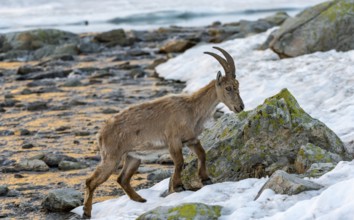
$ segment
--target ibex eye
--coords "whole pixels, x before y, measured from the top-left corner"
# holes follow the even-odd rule
[[[227,91],[231,91],[232,89],[232,87],[227,87],[225,88]]]

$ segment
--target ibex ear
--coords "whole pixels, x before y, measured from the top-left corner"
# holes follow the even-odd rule
[[[221,78],[222,80],[222,75],[220,71],[218,71],[216,79],[218,83],[218,85],[221,85],[221,80],[222,82]]]

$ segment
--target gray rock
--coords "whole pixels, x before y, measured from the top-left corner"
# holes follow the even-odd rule
[[[172,171],[170,170],[158,170],[154,171],[152,173],[148,174],[147,179],[151,181],[160,181],[165,179],[171,177],[172,173]]]
[[[45,198],[43,202],[42,203],[43,208],[49,211],[60,212],[66,212],[71,210],[81,205],[82,205],[83,198],[82,193],[73,189],[67,188],[63,189],[61,189],[51,190]]]
[[[258,194],[255,199],[255,200],[259,198],[259,197],[265,189],[272,189],[275,193],[282,194],[293,195],[298,194],[304,191],[313,190],[317,190],[321,188],[322,188],[322,186],[313,182],[306,180],[300,178],[295,175],[286,173],[285,171],[277,170],[264,185],[258,193]]]
[[[31,132],[27,129],[22,128],[20,129],[16,132],[16,133],[21,136],[26,136],[31,134]]]
[[[51,56],[54,52],[56,48],[56,46],[52,45],[46,45],[38,49],[34,52],[32,56],[32,60],[39,60],[43,58]]]
[[[70,78],[66,80],[66,82],[61,86],[66,87],[76,87],[81,86],[83,85],[79,79],[74,78]]]
[[[50,167],[58,167],[60,162],[65,160],[68,161],[77,162],[76,158],[70,157],[66,155],[60,154],[49,153],[44,155],[43,156],[41,159],[42,160]]]
[[[293,172],[294,168],[294,162],[301,146],[310,143],[323,149],[329,152],[337,154],[344,159],[351,158],[341,141],[334,132],[329,129],[326,125],[307,114],[298,104],[296,100],[287,89],[283,89],[280,93],[265,100],[264,103],[253,110],[236,114],[226,114],[217,120],[215,124],[209,129],[205,129],[201,136],[201,142],[206,150],[207,157],[206,166],[213,182],[232,181],[236,181],[247,178],[257,178],[269,176],[278,169],[288,170]],[[190,189],[200,188],[202,185],[197,175],[197,160],[194,155],[186,158],[186,166],[182,173],[182,178],[185,188]]]
[[[23,160],[22,160],[18,163],[15,165],[15,169],[16,168],[23,171],[36,171],[41,172],[48,171],[49,169],[49,167],[42,161],[37,159],[31,160],[25,159]]]
[[[43,101],[36,101],[28,103],[25,106],[25,108],[29,111],[35,111],[44,110],[48,109],[47,102]]]
[[[70,170],[82,169],[87,167],[86,165],[80,162],[76,162],[63,160],[63,161],[60,162],[58,166],[59,170],[67,171]]]
[[[0,196],[6,196],[9,191],[8,187],[3,185],[0,185]]]
[[[177,206],[162,206],[158,207],[139,216],[136,220],[161,220],[170,219],[201,220],[207,220],[216,219],[220,218],[222,206],[216,206],[208,205],[201,203],[184,203],[186,204],[181,204]]]
[[[290,17],[286,12],[278,12],[273,15],[271,15],[267,17],[259,19],[259,20],[263,20],[269,23],[273,26],[278,26],[284,23],[284,21]]]
[[[78,55],[79,53],[79,51],[76,45],[77,44],[65,44],[63,45],[57,46],[51,55],[51,56],[55,57],[59,57],[67,55]]]
[[[274,38],[270,44],[270,48],[282,58],[290,57],[294,57],[319,51],[326,51],[334,49],[338,51],[346,51],[354,49],[354,40],[353,36],[354,30],[354,0],[335,0],[326,2],[320,4],[305,10],[292,19],[287,19],[277,32],[274,34]]]
[[[166,62],[168,60],[164,58],[157,58],[159,59],[156,59],[152,62],[154,63],[152,63],[146,68],[149,69],[155,69],[155,67],[161,64]]]
[[[190,48],[196,45],[196,42],[190,40],[180,39],[174,39],[176,40],[171,40],[169,41],[164,45],[160,48],[160,52],[165,53],[181,53]]]
[[[34,66],[29,64],[25,64],[25,65],[20,66],[17,71],[17,74],[20,75],[25,75],[29,73],[35,72],[42,71],[42,68],[38,66]]]
[[[94,40],[99,42],[104,43],[108,46],[114,46],[118,45],[123,46],[128,46],[132,44],[133,42],[132,40],[127,37],[123,29],[115,29],[117,30],[113,30],[105,32],[98,34],[94,37]]]
[[[333,169],[334,169],[336,165],[332,163],[315,163],[311,164],[311,167],[302,175],[308,177],[312,177],[316,178],[321,176],[327,173]]]
[[[75,34],[59,30],[53,29],[35,29],[37,30],[32,30],[20,32],[13,32],[0,35],[0,42],[3,41],[0,45],[0,52],[6,52],[12,50],[35,50],[47,45],[61,45],[67,42],[78,42],[78,36]]]
[[[295,161],[295,168],[298,174],[299,173],[303,173],[307,171],[313,163],[329,163],[336,164],[340,161],[344,159],[343,158],[337,154],[329,152],[323,149],[312,144],[308,143],[308,144],[301,146]]]
[[[20,147],[23,149],[30,149],[34,147],[35,146],[31,143],[28,143],[24,144]]]

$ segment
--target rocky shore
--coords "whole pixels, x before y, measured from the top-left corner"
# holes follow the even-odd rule
[[[67,206],[57,207],[57,199],[61,199],[63,188],[69,188],[68,192],[72,192],[78,206],[83,197],[77,197],[75,191],[83,192],[85,179],[100,161],[95,142],[95,135],[102,123],[112,115],[132,104],[138,103],[168,94],[181,92],[184,86],[183,82],[169,81],[159,78],[155,71],[156,66],[199,43],[208,42],[218,43],[229,39],[238,38],[261,32],[280,24],[288,17],[285,13],[278,13],[273,16],[255,21],[243,21],[226,24],[216,22],[209,26],[188,28],[184,27],[161,28],[153,31],[126,31],[119,29],[101,33],[75,34],[58,30],[48,29],[31,30],[23,32],[0,34],[0,82],[1,86],[0,107],[0,167],[1,171],[0,184],[1,218],[28,218],[65,219],[70,217]],[[133,186],[138,189],[148,187],[161,180],[171,176],[172,162],[166,152],[158,152],[146,158],[133,180]],[[117,176],[113,175],[112,179],[103,184],[97,191],[96,202],[117,197],[123,194],[115,180]]]

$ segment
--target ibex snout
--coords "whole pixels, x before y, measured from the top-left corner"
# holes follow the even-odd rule
[[[241,104],[237,106],[233,106],[235,107],[232,109],[233,112],[238,113],[243,111],[244,109],[244,104],[242,100],[241,99]]]

